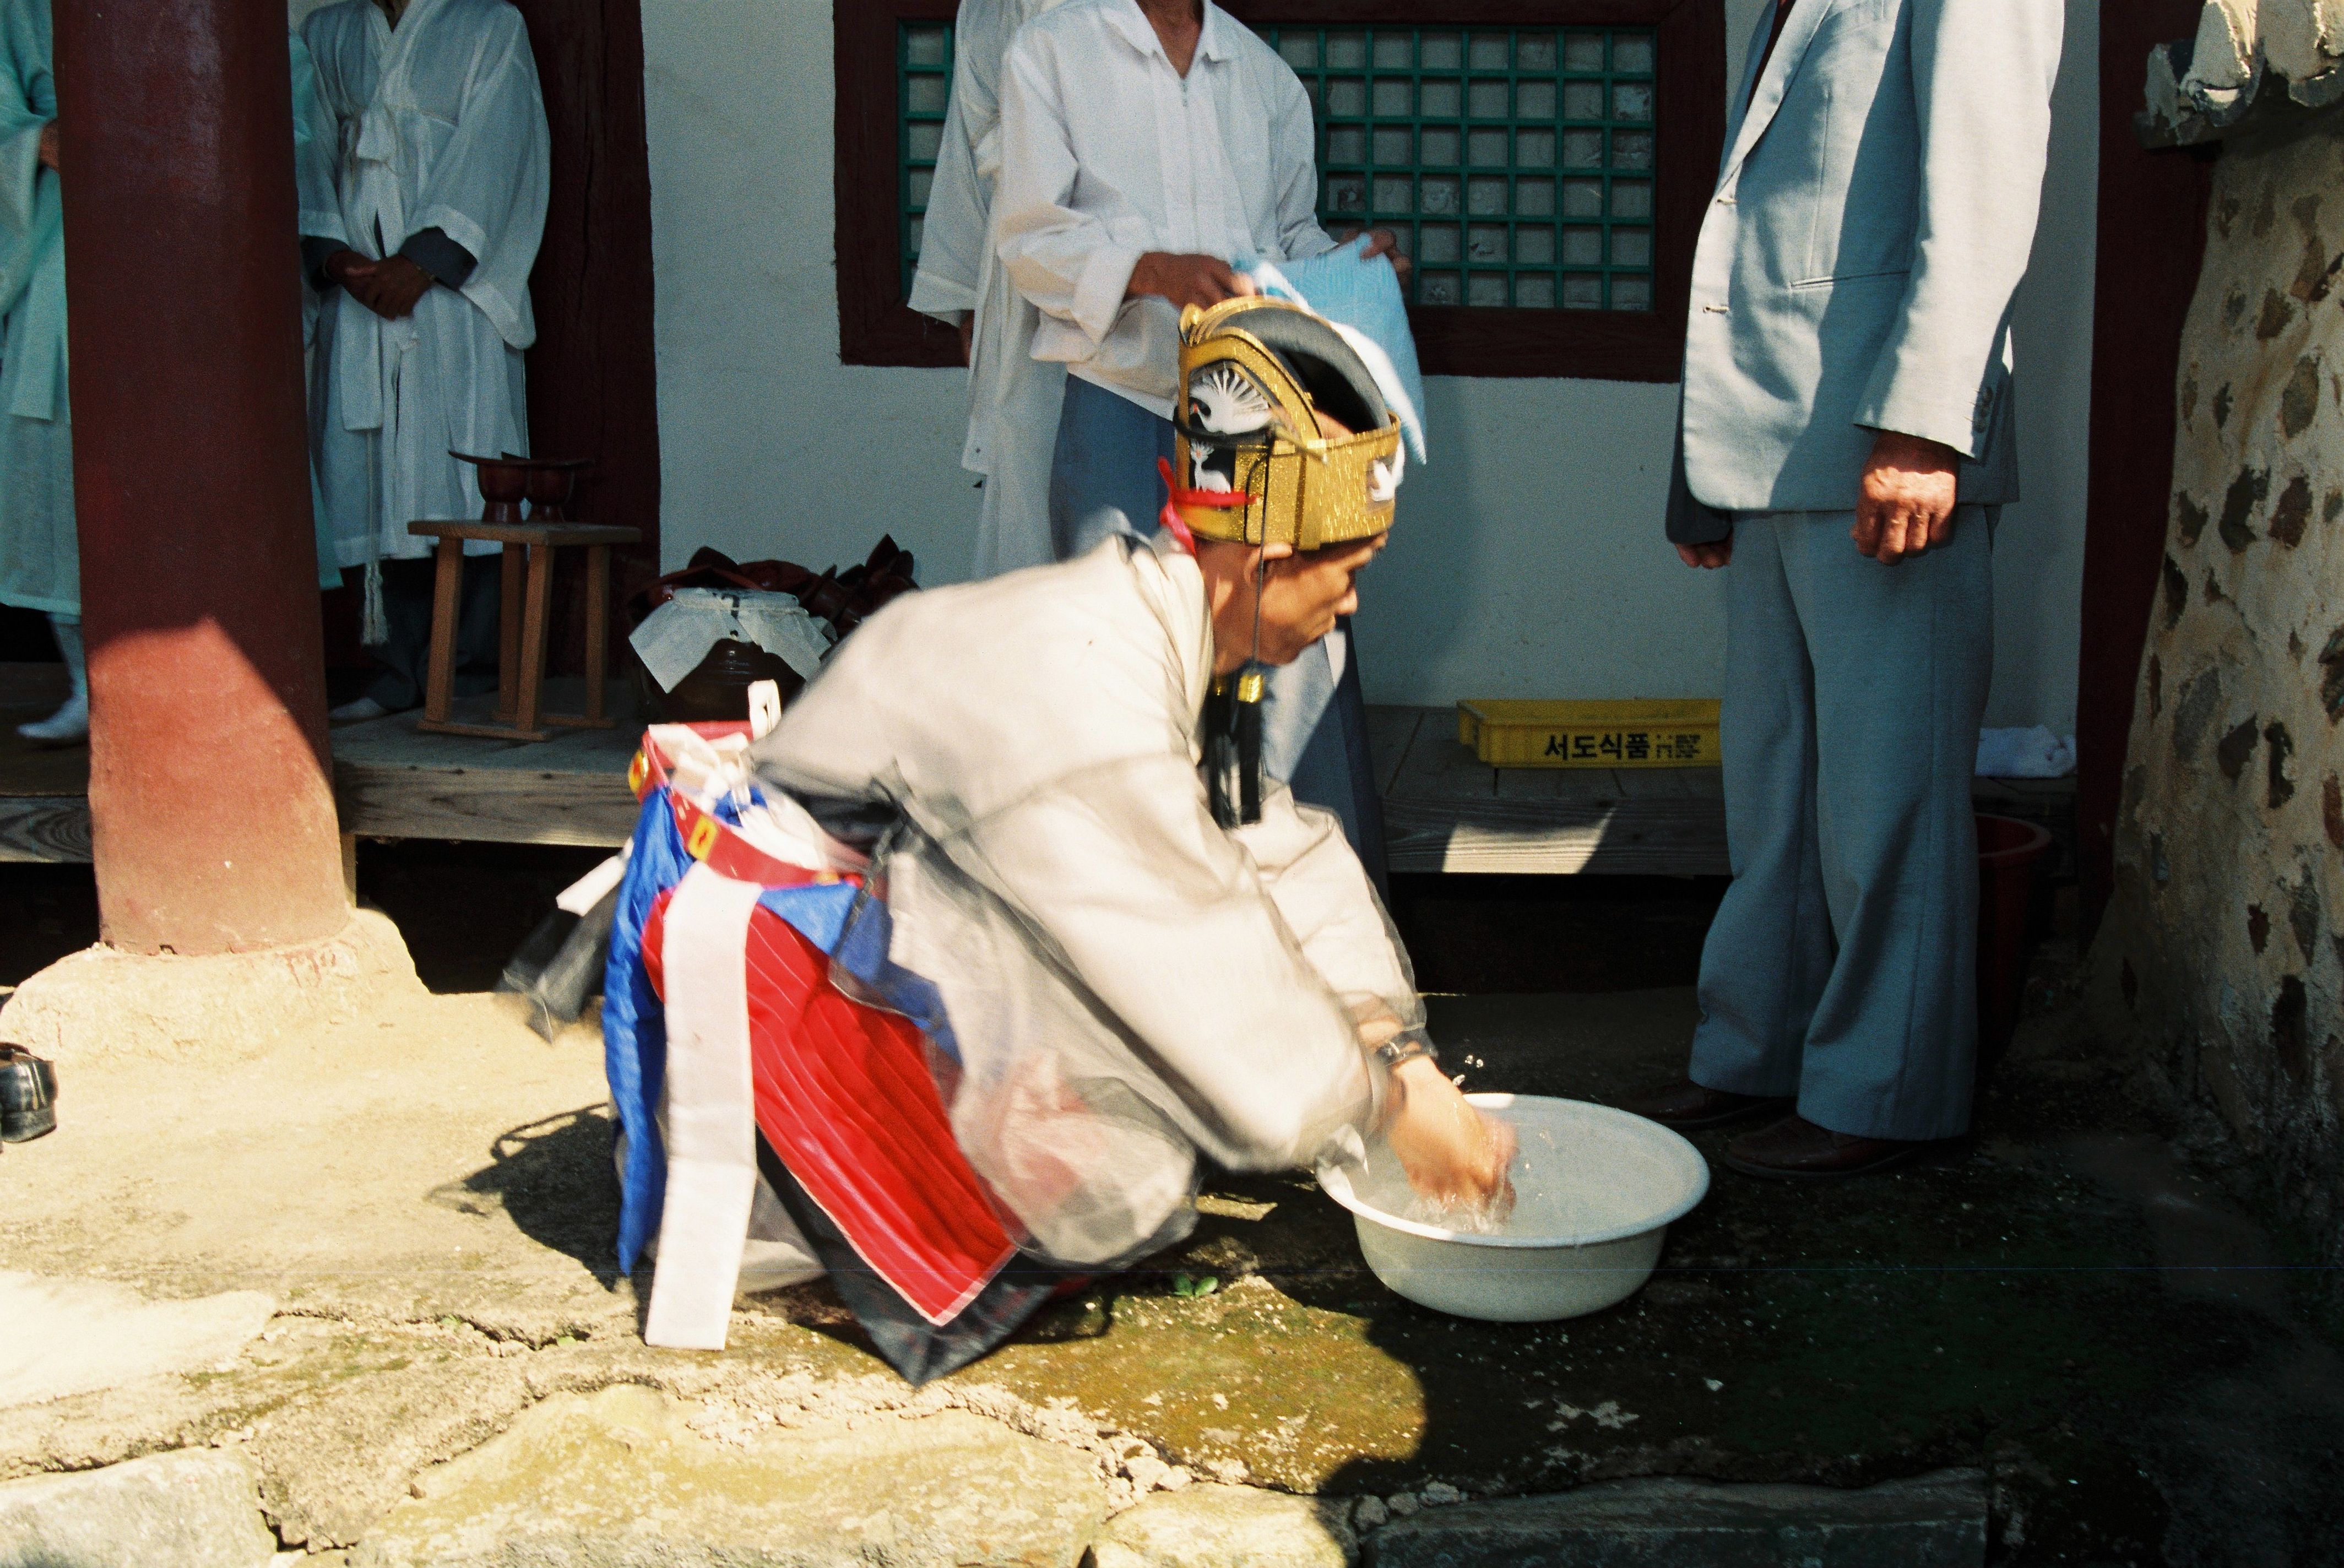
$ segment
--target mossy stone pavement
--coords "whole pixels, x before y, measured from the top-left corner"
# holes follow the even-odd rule
[[[0,1482],[191,1447],[241,1454],[280,1547],[425,1562],[399,1542],[481,1540],[498,1463],[551,1512],[592,1401],[638,1401],[621,1423],[693,1458],[691,1496],[663,1494],[653,1465],[632,1496],[651,1514],[725,1496],[710,1480],[759,1452],[829,1453],[834,1545],[853,1534],[864,1561],[915,1563],[950,1510],[940,1475],[1001,1475],[998,1491],[1040,1499],[1035,1541],[981,1559],[1042,1562],[1093,1548],[1099,1564],[1173,1560],[1129,1542],[1167,1508],[1302,1508],[1284,1523],[1324,1550],[1349,1528],[1399,1563],[1403,1543],[1495,1500],[1650,1477],[1853,1489],[1965,1469],[1986,1474],[1997,1563],[2311,1562],[2297,1547],[2338,1539],[2344,1378],[2285,1250],[2178,1163],[2117,1062],[2084,1048],[2063,1011],[2034,1018],[1985,1108],[1975,1148],[1900,1175],[1834,1187],[1772,1187],[1722,1174],[1707,1202],[1676,1228],[1654,1283],[1620,1309],[1568,1323],[1500,1327],[1441,1318],[1391,1297],[1361,1268],[1349,1218],[1299,1178],[1216,1180],[1189,1244],[1054,1310],[990,1359],[916,1395],[886,1374],[824,1287],[743,1300],[722,1355],[654,1352],[640,1344],[633,1283],[608,1274],[615,1209],[591,1031],[543,1046],[481,997],[461,996],[210,1064],[132,1059],[66,1076],[58,1135],[7,1151],[0,1253],[20,1270],[109,1280],[158,1300],[260,1290],[278,1302],[260,1335],[217,1361],[4,1412]],[[1435,1027],[1469,1086],[1606,1098],[1680,1067],[1692,1002],[1683,992],[1437,1000]],[[702,1560],[585,1553],[577,1562]]]

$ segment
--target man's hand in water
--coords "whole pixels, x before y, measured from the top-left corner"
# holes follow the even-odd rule
[[[1430,1057],[1419,1057],[1403,1063],[1391,1073],[1395,1107],[1387,1128],[1387,1140],[1400,1161],[1413,1190],[1436,1201],[1465,1203],[1501,1219],[1511,1208],[1513,1194],[1508,1172],[1517,1148],[1512,1128],[1475,1110]]]

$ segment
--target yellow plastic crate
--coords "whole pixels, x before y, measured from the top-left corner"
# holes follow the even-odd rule
[[[1465,701],[1459,703],[1459,739],[1484,763],[1498,767],[1564,767],[1612,768],[1713,766],[1720,764],[1720,703],[1715,700],[1656,701]]]

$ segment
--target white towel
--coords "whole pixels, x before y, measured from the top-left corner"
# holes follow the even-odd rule
[[[1385,258],[1364,259],[1365,235],[1355,241],[1308,260],[1273,264],[1257,260],[1241,261],[1237,268],[1251,276],[1264,294],[1297,303],[1328,319],[1362,358],[1388,402],[1400,420],[1411,454],[1421,464],[1428,455],[1423,420],[1424,393],[1419,359],[1396,272]]]

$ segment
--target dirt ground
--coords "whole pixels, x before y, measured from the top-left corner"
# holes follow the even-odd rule
[[[2344,1537],[2344,1370],[2313,1270],[2208,1180],[2137,1092],[2127,1064],[2082,1040],[2068,1005],[2072,952],[2052,943],[2038,964],[2032,1015],[1985,1102],[1974,1147],[1904,1174],[1821,1189],[1752,1182],[1721,1170],[1708,1199],[1675,1229],[1653,1284],[1618,1309],[1566,1323],[1501,1327],[1442,1318],[1390,1296],[1361,1267],[1348,1217],[1300,1179],[1225,1178],[1209,1185],[1198,1233],[1177,1252],[1068,1301],[955,1381],[1075,1405],[1199,1469],[1284,1489],[1354,1495],[1445,1481],[1478,1495],[1547,1491],[1601,1477],[1660,1473],[1854,1484],[1964,1464],[1992,1472],[2001,1563],[2319,1564]],[[63,1082],[60,1132],[0,1158],[0,1254],[14,1270],[110,1278],[160,1297],[258,1289],[278,1298],[280,1317],[249,1356],[161,1396],[81,1395],[0,1424],[0,1477],[240,1432],[291,1510],[331,1539],[425,1466],[472,1446],[546,1391],[721,1367],[851,1380],[881,1369],[823,1285],[744,1301],[731,1351],[712,1361],[643,1350],[632,1283],[611,1274],[615,1208],[596,1037],[582,1027],[547,1046],[479,992],[584,855],[407,845],[368,851],[361,886],[400,922],[434,990],[379,1019],[197,1061],[118,1060]],[[1402,924],[1435,925],[1427,970],[1504,984],[1550,976],[1578,988],[1440,996],[1435,1031],[1468,1086],[1607,1099],[1681,1067],[1704,890],[1593,886],[1538,908],[1533,888],[1480,895],[1478,916],[1436,886],[1402,891]],[[0,983],[95,935],[86,869],[0,867]]]

